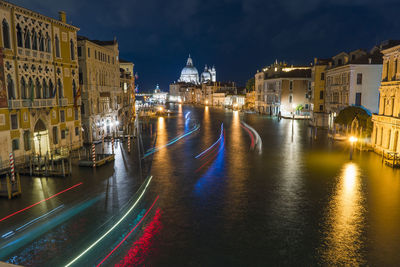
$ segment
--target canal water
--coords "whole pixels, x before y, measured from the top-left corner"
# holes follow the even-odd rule
[[[31,266],[62,266],[68,263],[102,236],[113,226],[113,231],[97,243],[95,248],[74,262],[75,266],[91,266],[101,264],[105,266],[221,266],[312,265],[355,265],[394,266],[400,262],[398,250],[400,243],[400,172],[383,165],[379,156],[372,153],[354,152],[353,161],[349,161],[349,144],[342,142],[333,143],[322,130],[317,132],[316,139],[305,121],[295,121],[213,108],[175,105],[170,108],[178,112],[174,116],[158,118],[151,127],[144,128],[155,137],[144,142],[146,169],[151,164],[149,185],[139,204],[134,205],[139,195],[134,195],[140,184],[137,167],[132,164],[133,156],[118,148],[115,166],[100,167],[94,175],[92,170],[80,170],[80,176],[58,185],[56,192],[84,180],[82,190],[78,187],[33,208],[29,218],[19,214],[12,218],[9,224],[0,221],[0,225],[6,234],[14,229],[16,237],[7,237],[6,241],[0,240],[0,245],[6,248],[10,241],[21,245],[10,253],[0,252],[0,260]],[[49,212],[50,225],[44,225],[45,220],[27,232],[19,234],[13,225],[19,225]],[[1,218],[8,214],[2,206]],[[32,234],[25,243],[20,240]]]

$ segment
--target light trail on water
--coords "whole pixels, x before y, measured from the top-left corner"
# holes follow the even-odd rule
[[[116,228],[132,211],[137,205],[142,198],[146,191],[153,177],[151,175],[145,187],[141,193],[138,198],[134,203],[128,210],[110,229],[94,242],[87,248],[75,258],[65,265],[67,267],[72,265],[87,253]]]
[[[223,122],[221,125],[221,131],[219,139],[213,144],[208,148],[199,154],[200,155],[195,156],[196,159],[200,157],[207,152],[219,142],[220,142],[223,136]]]

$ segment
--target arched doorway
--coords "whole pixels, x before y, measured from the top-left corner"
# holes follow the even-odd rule
[[[50,149],[49,142],[49,138],[48,131],[44,123],[40,118],[36,123],[34,129],[34,141],[35,153],[42,156],[46,155],[47,151],[48,153]]]

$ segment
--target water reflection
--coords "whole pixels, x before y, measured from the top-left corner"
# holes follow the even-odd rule
[[[341,173],[332,199],[329,205],[326,224],[324,228],[326,237],[324,243],[324,247],[322,255],[323,261],[335,265],[358,265],[364,263],[360,252],[363,246],[362,235],[364,220],[363,196],[361,192],[360,171],[357,165],[353,163],[347,163],[344,167]]]

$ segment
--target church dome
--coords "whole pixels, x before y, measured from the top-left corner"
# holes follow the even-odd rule
[[[196,67],[194,67],[193,62],[190,56],[190,54],[186,65],[183,69],[182,68],[181,75],[179,81],[182,82],[198,84],[199,82],[199,75],[198,71]]]
[[[207,70],[205,70],[201,75],[201,81],[204,83],[210,81],[212,78],[211,73]]]

